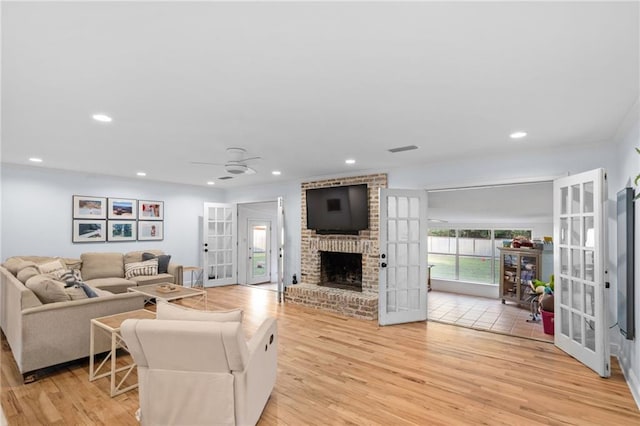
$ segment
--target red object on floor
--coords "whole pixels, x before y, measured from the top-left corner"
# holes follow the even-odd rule
[[[554,314],[555,313],[542,310],[541,311],[543,326],[543,330],[545,334],[554,335]]]

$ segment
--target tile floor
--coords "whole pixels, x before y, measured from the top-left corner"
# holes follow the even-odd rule
[[[545,341],[553,342],[553,335],[548,335],[543,332],[542,320],[535,323],[525,321],[531,318],[529,309],[510,303],[502,304],[501,300],[436,291],[431,291],[428,295],[428,318],[435,321],[505,334]]]

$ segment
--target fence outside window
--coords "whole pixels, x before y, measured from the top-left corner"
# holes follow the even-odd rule
[[[498,248],[502,246],[502,241],[511,239],[517,236],[524,236],[531,239],[531,230],[493,229],[469,229],[455,228],[441,229],[429,229],[428,240],[428,263],[435,266],[431,271],[431,277],[437,279],[494,284],[498,284],[499,266],[499,253]]]

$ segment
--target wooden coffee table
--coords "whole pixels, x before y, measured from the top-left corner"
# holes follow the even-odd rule
[[[135,362],[118,368],[116,366],[117,350],[122,349],[127,350],[126,345],[120,333],[120,325],[127,319],[156,319],[156,313],[143,309],[132,311],[93,319],[91,320],[90,341],[90,354],[89,381],[109,376],[110,378],[110,396],[113,397],[120,394],[137,387],[137,383],[124,387],[123,384],[135,367]],[[96,330],[101,330],[110,335],[111,343],[111,349],[97,367],[95,367],[95,334]],[[106,366],[110,359],[110,370],[100,373],[101,369]],[[123,372],[123,377],[116,384],[117,374]]]
[[[205,289],[192,288],[175,285],[171,283],[161,283],[155,284],[127,288],[129,292],[138,292],[148,297],[149,301],[153,299],[157,299],[169,302],[180,299],[192,297],[200,297],[200,299],[204,304],[204,309],[207,309],[207,293]],[[172,285],[172,289],[166,288]]]

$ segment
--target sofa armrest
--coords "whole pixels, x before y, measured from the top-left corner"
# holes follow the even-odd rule
[[[168,266],[168,268],[167,272],[173,276],[174,278],[174,284],[179,285],[183,285],[183,276],[184,272],[183,269],[183,265],[170,262]]]
[[[236,424],[241,425],[256,424],[263,410],[275,384],[277,373],[277,355],[278,347],[277,322],[275,318],[267,318],[248,342],[249,360],[244,372],[233,372],[235,379],[235,398]]]
[[[41,306],[22,310],[21,318],[22,338],[21,357],[16,357],[16,361],[22,373],[88,356],[90,341],[91,319],[144,308],[145,295],[137,293],[124,293],[107,296],[47,304]],[[110,346],[108,337],[106,333],[96,333],[96,352],[108,350]]]

